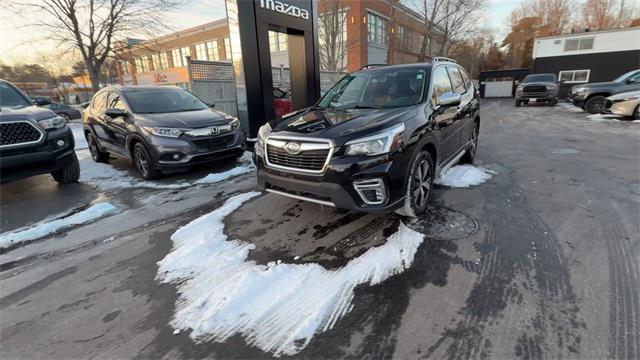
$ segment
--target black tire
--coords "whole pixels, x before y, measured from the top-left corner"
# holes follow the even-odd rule
[[[477,151],[478,142],[479,128],[479,124],[475,123],[469,140],[469,144],[463,156],[461,157],[460,162],[462,164],[473,164]]]
[[[554,99],[550,101],[549,104],[549,105],[553,107],[554,106],[556,106],[558,101],[557,99]]]
[[[519,100],[515,100],[515,107],[521,107],[521,101]]]
[[[134,145],[132,156],[133,162],[141,177],[146,180],[150,180],[158,178],[162,174],[158,170],[153,168],[152,159],[142,142],[139,142]]]
[[[606,100],[605,96],[597,95],[596,96],[590,97],[586,102],[584,107],[585,111],[589,112],[591,114],[596,114],[600,113],[606,109]]]
[[[67,184],[74,183],[78,182],[80,173],[80,169],[78,160],[75,152],[73,152],[72,157],[72,161],[63,168],[59,170],[55,171],[51,173],[52,177],[60,184]]]
[[[637,105],[632,115],[633,119],[636,120],[640,120],[640,104],[638,105]]]
[[[98,144],[97,140],[93,134],[87,132],[86,137],[87,142],[93,161],[100,163],[108,163],[109,157],[109,153],[101,150]]]
[[[411,171],[407,179],[407,189],[404,202],[403,207],[395,211],[400,215],[413,218],[420,216],[426,209],[434,178],[435,167],[430,154],[426,151],[421,151],[415,158],[412,164]]]

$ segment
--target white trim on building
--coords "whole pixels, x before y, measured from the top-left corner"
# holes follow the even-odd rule
[[[589,54],[636,50],[640,50],[640,27],[632,28],[567,34],[549,37],[537,38],[534,40],[533,59],[539,58],[560,56]]]

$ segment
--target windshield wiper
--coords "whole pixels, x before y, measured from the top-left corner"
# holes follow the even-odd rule
[[[352,107],[349,107],[341,108],[341,110],[356,109],[379,109],[379,107],[370,106],[366,105],[356,105]]]

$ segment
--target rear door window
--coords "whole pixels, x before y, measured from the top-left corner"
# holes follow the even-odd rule
[[[110,92],[107,100],[107,104],[106,109],[119,109],[126,110],[126,108],[120,97],[118,93],[114,91]]]
[[[99,113],[104,112],[105,108],[107,94],[106,90],[105,92],[99,93],[93,98],[91,105],[92,110]]]

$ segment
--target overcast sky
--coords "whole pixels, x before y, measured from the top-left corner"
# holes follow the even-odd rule
[[[5,63],[28,62],[34,58],[39,53],[53,52],[55,45],[35,36],[34,31],[27,26],[28,17],[18,17],[0,9],[0,54],[2,54],[0,61]],[[176,30],[187,28],[225,17],[226,12],[223,0],[193,0],[190,5],[174,11],[167,17],[172,28]],[[486,10],[482,18],[486,22],[486,26],[495,30],[496,34],[496,40],[500,41],[506,33],[507,27],[507,17],[519,1],[509,0],[487,0]]]

